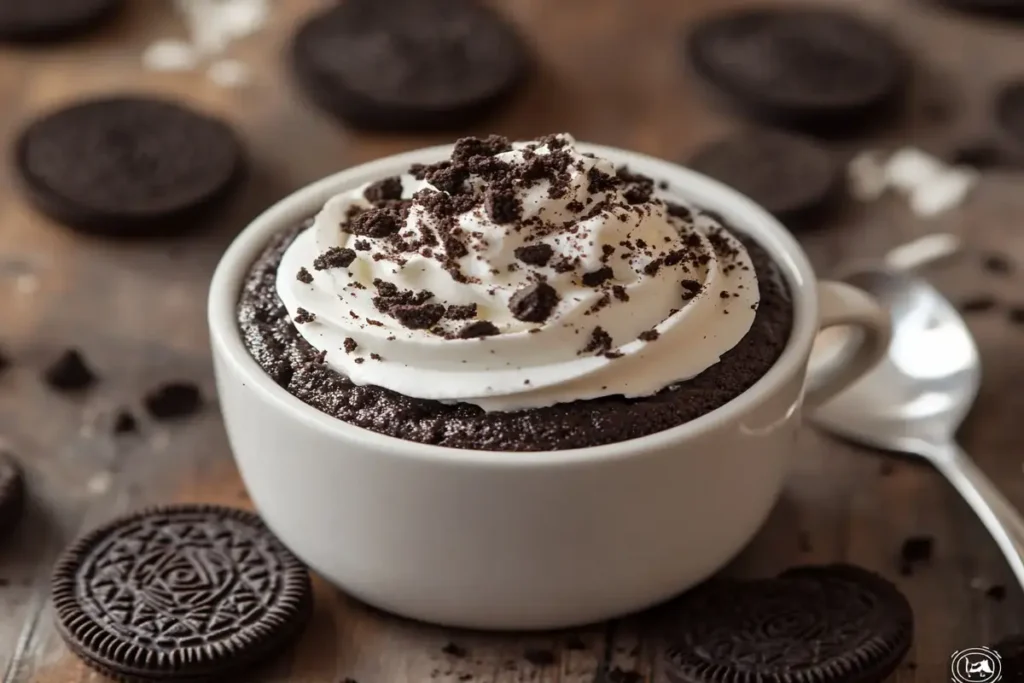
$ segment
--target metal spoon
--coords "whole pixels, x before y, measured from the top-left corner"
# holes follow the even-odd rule
[[[849,272],[843,279],[875,296],[893,315],[893,336],[888,355],[878,366],[844,392],[827,402],[810,417],[813,423],[837,436],[880,449],[923,457],[942,473],[973,509],[999,545],[1018,581],[1024,586],[1024,518],[954,441],[956,432],[977,396],[980,382],[980,356],[968,328],[954,306],[923,279],[900,267],[908,264],[887,257],[886,263]],[[814,348],[827,354],[829,342],[823,338],[824,348]]]

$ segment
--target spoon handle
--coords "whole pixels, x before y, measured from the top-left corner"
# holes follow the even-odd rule
[[[1024,587],[1024,518],[958,445],[951,443],[931,445],[929,449],[935,465],[957,490],[978,516],[999,546],[1019,583]]]

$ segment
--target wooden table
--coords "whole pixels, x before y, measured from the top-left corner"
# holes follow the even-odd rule
[[[272,26],[236,46],[236,54],[254,66],[258,79],[245,90],[222,90],[198,74],[153,74],[140,67],[140,52],[151,40],[183,33],[167,2],[134,0],[124,20],[85,43],[39,51],[0,50],[0,135],[8,141],[34,113],[84,95],[129,89],[174,95],[229,118],[245,136],[257,171],[225,220],[199,236],[170,242],[127,245],[83,238],[39,216],[20,198],[6,164],[0,170],[0,342],[16,364],[0,377],[0,433],[27,468],[32,504],[16,535],[0,549],[0,677],[2,683],[101,681],[67,652],[55,631],[46,589],[55,554],[75,535],[119,513],[153,503],[195,500],[247,506],[216,407],[205,323],[207,281],[223,248],[256,212],[292,189],[346,166],[447,138],[352,134],[305,105],[288,79],[280,54],[298,18],[322,3],[309,0],[276,1]],[[728,571],[747,576],[769,575],[793,563],[853,561],[888,575],[907,593],[917,614],[917,643],[897,681],[944,681],[951,652],[983,644],[1024,627],[1024,598],[980,523],[938,475],[926,467],[879,457],[808,431],[784,497],[761,533]],[[531,36],[542,61],[540,77],[500,118],[475,130],[521,138],[568,129],[579,138],[677,159],[739,123],[713,108],[687,78],[677,59],[680,30],[702,14],[740,2],[721,0],[505,0],[505,9]],[[318,579],[314,621],[293,653],[248,679],[256,682],[329,683],[351,678],[363,683],[442,681],[611,681],[662,680],[656,642],[643,636],[643,615],[564,634],[513,636],[458,633],[395,619],[355,602]],[[1024,30],[937,11],[920,0],[846,0],[895,29],[919,58],[918,91],[903,126],[843,145],[847,150],[906,142],[941,151],[984,130],[993,85],[1024,71]],[[1023,304],[1022,274],[989,273],[981,265],[986,250],[997,249],[1024,260],[1024,196],[1019,175],[987,174],[966,205],[927,223],[918,220],[895,198],[849,208],[828,227],[801,237],[823,274],[845,258],[874,256],[913,236],[944,229],[965,236],[970,249],[959,262],[934,273],[939,286],[957,299],[984,292]],[[981,397],[961,436],[965,447],[1018,505],[1024,506],[1021,416],[1024,412],[1024,326],[1011,325],[1004,309],[970,318],[986,363]],[[143,421],[140,435],[113,438],[111,416],[120,405],[136,408],[145,389],[172,377],[197,380],[211,401],[197,419],[171,425]],[[104,379],[82,400],[54,394],[39,379],[41,369],[69,344],[81,348]],[[918,533],[935,537],[935,558],[909,576],[900,576],[898,556],[902,539]],[[538,668],[522,658],[528,647],[552,651],[555,664]],[[985,597],[981,582],[1007,585],[1004,602]],[[470,651],[463,660],[441,652],[449,640]]]

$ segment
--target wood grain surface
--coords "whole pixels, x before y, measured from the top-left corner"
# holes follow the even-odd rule
[[[0,135],[4,145],[37,113],[87,95],[120,91],[152,92],[176,97],[229,119],[246,139],[255,173],[221,219],[184,239],[128,245],[81,237],[41,217],[22,200],[7,164],[0,166],[0,345],[16,363],[0,377],[0,435],[26,467],[31,506],[15,535],[0,548],[0,683],[66,683],[104,680],[71,657],[55,631],[47,591],[50,566],[59,550],[75,535],[124,511],[155,503],[194,501],[249,505],[229,452],[214,398],[204,310],[207,284],[219,253],[257,211],[291,190],[335,170],[395,152],[447,140],[441,136],[383,136],[352,133],[307,106],[288,78],[281,52],[298,20],[324,2],[279,0],[269,27],[231,49],[254,68],[256,80],[245,89],[220,89],[199,73],[157,74],[142,69],[140,53],[153,39],[184,34],[167,1],[133,0],[123,20],[83,42],[48,49],[0,49]],[[1024,629],[1024,598],[979,522],[936,473],[913,462],[890,460],[807,431],[785,494],[763,531],[727,571],[740,576],[766,576],[794,563],[851,561],[889,575],[910,598],[916,613],[916,646],[895,681],[946,681],[950,653]],[[518,138],[566,130],[581,138],[678,160],[741,122],[710,104],[679,62],[679,34],[696,18],[741,2],[730,0],[505,0],[499,4],[531,39],[540,61],[538,77],[498,118],[469,132],[498,132]],[[255,683],[332,683],[350,678],[362,683],[445,681],[565,681],[570,683],[662,681],[657,641],[647,636],[642,615],[569,633],[524,636],[457,633],[396,619],[363,606],[318,580],[315,618],[295,650],[247,678]],[[1024,176],[988,172],[964,206],[929,222],[917,220],[897,198],[847,208],[835,220],[801,238],[822,275],[851,257],[872,257],[911,237],[939,230],[962,234],[969,247],[958,262],[933,272],[935,281],[954,299],[993,293],[1002,306],[970,318],[985,364],[981,396],[961,435],[964,446],[1013,501],[1024,507],[1024,434],[1019,421],[1024,411],[1024,326],[1010,324],[1006,309],[1024,302],[1024,272],[994,273],[982,267],[986,252],[1006,252],[1024,266]],[[939,152],[988,133],[990,96],[1001,81],[1024,72],[1024,29],[948,13],[918,0],[821,1],[875,17],[897,33],[916,58],[913,102],[898,126],[836,145],[840,151],[908,143]],[[153,385],[176,377],[199,382],[209,401],[200,417],[171,425],[142,418],[140,434],[114,438],[110,430],[113,411],[125,405],[141,416],[140,396]],[[81,399],[54,394],[39,381],[40,370],[67,346],[81,347],[103,381]],[[935,537],[935,558],[909,576],[899,574],[901,540],[916,533]],[[538,667],[523,659],[527,649],[551,650],[555,663]],[[1005,601],[992,600],[980,589],[985,582],[1007,586]],[[441,650],[450,640],[470,651],[463,659]]]

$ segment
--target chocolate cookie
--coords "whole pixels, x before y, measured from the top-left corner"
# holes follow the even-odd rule
[[[299,635],[311,611],[312,599],[310,577],[305,567],[277,540],[254,513],[220,507],[185,505],[149,510],[116,520],[86,535],[65,552],[53,572],[52,589],[58,629],[72,651],[97,671],[122,681],[221,681],[259,661],[279,653]]]
[[[0,536],[4,535],[11,530],[20,516],[23,505],[24,487],[21,471],[13,457],[0,451]]]
[[[695,72],[735,106],[757,118],[782,125],[839,132],[846,127],[870,121],[897,102],[908,79],[908,66],[903,52],[884,32],[853,16],[831,11],[789,8],[761,8],[725,13],[697,25],[686,42],[687,56]]]
[[[1011,18],[1024,18],[1024,0],[937,0],[938,2],[959,10],[976,13]]]
[[[0,41],[15,42],[39,42],[71,38],[91,30],[114,16],[124,5],[123,0],[12,0],[0,3]]]
[[[721,181],[755,201],[790,227],[805,226],[814,216],[819,215],[838,197],[842,182],[841,166],[829,151],[810,139],[770,130],[750,130],[738,133],[715,142],[701,149],[688,163],[691,168]]]
[[[15,146],[15,167],[29,196],[38,208],[56,220],[87,232],[118,236],[144,236],[171,230],[185,230],[201,213],[226,196],[240,176],[244,166],[242,146],[227,124],[169,101],[140,97],[127,96],[85,101],[49,114],[25,128]]]
[[[791,568],[775,579],[747,581],[716,579],[681,598],[668,615],[666,669],[669,678],[679,683],[723,683],[727,681],[805,681],[809,683],[880,683],[896,668],[911,644],[913,633],[913,616],[907,600],[891,583],[869,571],[848,565]]]
[[[356,128],[387,130],[459,129],[487,114],[514,92],[528,70],[527,48],[513,27],[494,11],[476,0],[346,0],[313,17],[298,30],[291,47],[292,65],[299,84],[314,103]]]

